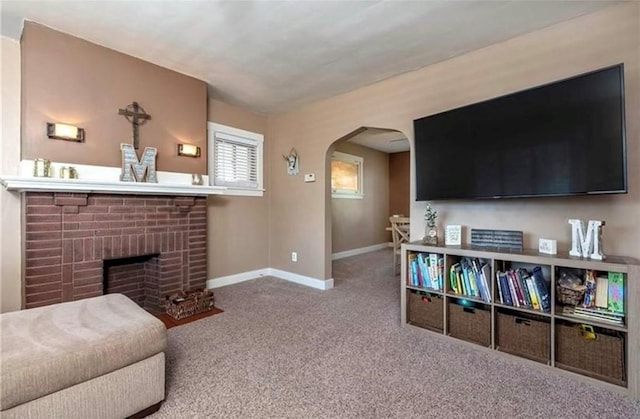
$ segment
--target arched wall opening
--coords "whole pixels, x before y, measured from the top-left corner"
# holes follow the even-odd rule
[[[331,261],[389,247],[390,234],[387,230],[389,216],[393,214],[409,215],[410,207],[410,164],[411,160],[410,143],[407,136],[399,130],[373,127],[361,127],[332,142],[326,153],[325,229],[329,261],[328,274],[332,274]]]

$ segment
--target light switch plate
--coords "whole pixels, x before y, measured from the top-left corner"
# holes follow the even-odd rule
[[[305,174],[304,177],[304,182],[315,182],[315,174],[313,173],[309,173],[311,174]]]

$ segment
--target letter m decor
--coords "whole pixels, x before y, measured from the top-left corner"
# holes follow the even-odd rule
[[[602,260],[606,257],[602,254],[601,245],[601,236],[602,228],[605,224],[605,221],[595,220],[589,220],[586,232],[584,226],[584,221],[579,219],[569,219],[568,221],[572,228],[572,244],[569,256],[586,257],[598,260]]]
[[[139,160],[136,152],[134,146],[130,144],[122,143],[121,145],[122,159],[122,172],[120,178],[121,181],[134,182],[142,182],[157,183],[156,162],[157,149],[153,147],[145,147],[141,160]]]

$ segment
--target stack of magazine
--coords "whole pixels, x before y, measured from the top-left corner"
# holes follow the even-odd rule
[[[598,308],[585,308],[578,306],[574,307],[570,306],[565,306],[563,309],[563,314],[592,320],[606,322],[620,325],[624,324],[624,314]]]

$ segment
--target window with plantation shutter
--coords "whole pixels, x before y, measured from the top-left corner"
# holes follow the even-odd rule
[[[263,192],[262,181],[263,135],[213,123],[208,123],[208,134],[210,154],[209,169],[210,181],[213,186],[226,187],[229,194],[261,196]]]

